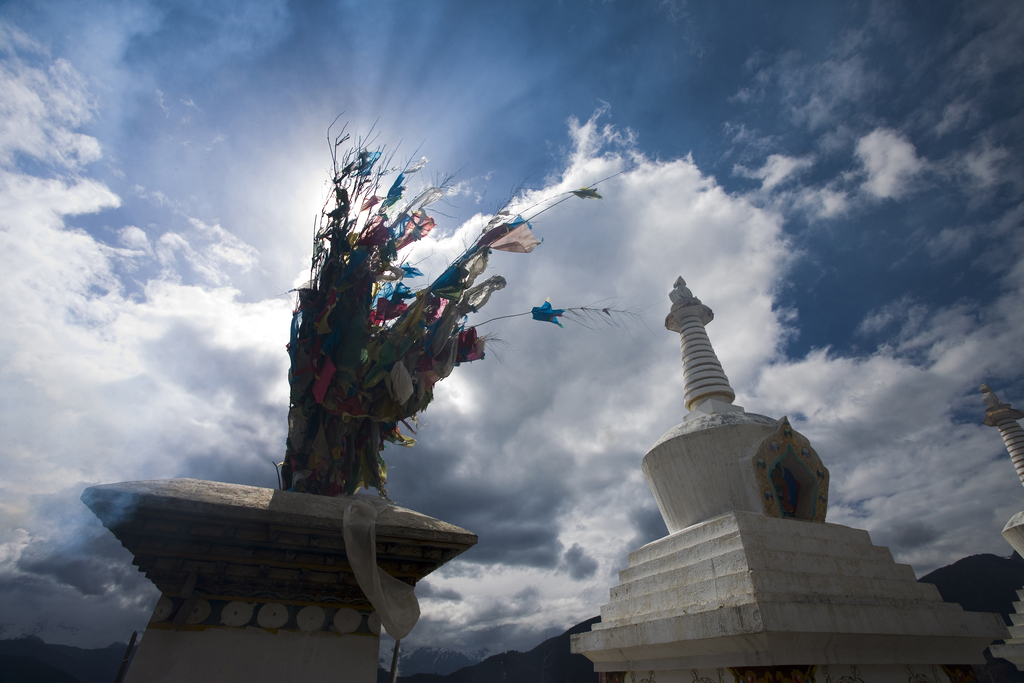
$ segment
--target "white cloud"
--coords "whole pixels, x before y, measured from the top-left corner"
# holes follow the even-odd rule
[[[165,233],[156,241],[156,255],[164,270],[164,278],[175,279],[180,270],[178,260],[179,254],[191,269],[204,283],[215,286],[222,286],[229,283],[232,275],[247,272],[257,264],[258,256],[255,249],[224,229],[219,224],[209,225],[198,219],[190,218],[189,222],[192,228],[186,235],[170,232]]]
[[[12,27],[0,22],[0,52],[6,53],[6,58],[0,61],[0,165],[10,167],[18,155],[26,155],[34,159],[74,170],[100,157],[99,143],[94,138],[73,131],[90,118],[95,105],[85,88],[83,78],[66,60],[58,59],[44,67],[27,64],[15,52],[41,54],[43,48]]]
[[[861,162],[868,177],[862,186],[865,191],[878,198],[899,198],[909,191],[912,179],[925,168],[925,162],[918,158],[914,145],[898,132],[888,128],[878,128],[859,140],[856,147],[856,154]]]
[[[126,226],[119,231],[119,241],[129,249],[134,251],[148,254],[152,252],[152,247],[145,232],[136,226]]]
[[[1020,37],[1024,27],[1024,10],[1016,2],[975,2],[965,8],[963,19],[959,24],[957,42],[962,44],[955,54],[947,77],[952,88],[962,88],[966,83],[974,86],[989,85],[994,78],[1008,70],[1020,67],[1024,62],[1024,54],[1020,49]]]
[[[19,93],[19,107],[7,121],[0,166],[0,317],[9,322],[0,327],[0,382],[5,425],[1,456],[6,474],[0,487],[0,576],[11,589],[0,597],[6,626],[28,626],[48,639],[74,638],[88,646],[102,646],[124,635],[124,625],[151,609],[152,592],[114,547],[93,573],[118,578],[84,587],[73,577],[56,578],[57,567],[92,562],[90,552],[106,545],[110,535],[98,529],[76,497],[87,483],[173,476],[206,469],[213,478],[239,478],[231,472],[257,461],[268,485],[273,477],[268,457],[283,440],[283,426],[265,417],[267,406],[281,406],[286,397],[284,352],[290,304],[286,299],[242,304],[237,291],[224,286],[230,274],[253,267],[256,252],[218,225],[192,221],[189,233],[172,239],[192,270],[203,274],[212,287],[181,286],[173,269],[146,281],[142,299],[128,297],[117,270],[126,262],[151,259],[155,249],[142,229],[128,225],[117,232],[122,247],[112,247],[64,223],[68,216],[100,212],[120,205],[120,199],[103,184],[87,177],[38,177],[12,166],[20,154],[78,172],[85,161],[100,158],[98,141],[71,130],[88,116],[88,96],[68,65],[57,61],[48,68],[29,68],[10,58],[0,64],[0,90]],[[59,523],[49,511],[55,505],[63,511]],[[92,551],[82,546],[85,537],[96,538]]]
[[[268,476],[250,483],[271,484],[270,458],[283,440],[284,426],[270,417],[286,401],[284,346],[291,302],[282,299],[242,304],[235,289],[185,286],[165,278],[148,280],[142,301],[126,297],[114,267],[119,256],[147,254],[145,236],[137,227],[123,232],[131,248],[113,251],[82,232],[70,230],[53,214],[49,224],[0,213],[0,271],[4,272],[0,315],[12,322],[0,334],[5,363],[0,372],[7,423],[2,457],[9,476],[0,485],[3,524],[38,547],[53,545],[55,529],[32,512],[31,496],[57,499],[76,512],[67,523],[89,526],[88,512],[75,500],[86,483],[179,476],[206,470],[207,478],[237,480],[248,468]],[[45,609],[37,626],[43,637],[63,639],[58,622],[77,623],[86,615],[117,612],[94,597],[83,602],[64,586],[68,599]],[[110,623],[94,624],[89,636],[77,635],[78,640],[99,647],[124,635],[114,630],[124,619],[111,619]],[[0,569],[8,581],[24,575],[16,561]],[[112,598],[128,589],[114,584],[108,587]],[[93,204],[103,208],[100,200],[110,193],[99,190]],[[134,588],[147,597],[152,591],[143,584]],[[129,602],[138,596],[130,592],[122,597]],[[52,552],[71,552],[63,544]]]
[[[761,190],[769,191],[788,179],[813,166],[815,160],[810,157],[795,157],[778,154],[773,154],[768,156],[767,160],[761,168],[752,170],[740,165],[734,166],[734,174],[749,178],[754,178],[763,180]]]
[[[912,330],[918,328],[928,313],[927,307],[914,301],[909,297],[904,297],[883,307],[879,310],[873,311],[866,316],[857,327],[857,333],[863,335],[871,335],[883,332],[898,324],[902,330]]]
[[[848,210],[850,205],[849,198],[846,192],[828,187],[807,187],[799,189],[795,201],[795,206],[808,212],[810,216],[821,219],[828,219],[844,215]]]
[[[969,227],[958,227],[954,228],[946,227],[933,236],[927,237],[924,242],[925,248],[932,260],[937,263],[941,263],[965,254],[973,243],[978,234],[976,230]]]
[[[940,137],[955,131],[969,121],[971,117],[977,117],[979,114],[977,104],[971,101],[960,98],[948,104],[943,109],[942,119],[935,125],[934,131],[936,135]]]
[[[1024,185],[1024,180],[1021,176],[1019,163],[1005,147],[992,145],[989,141],[983,139],[975,148],[963,154],[960,163],[966,182],[968,192],[981,192],[987,196],[990,190],[1004,183],[1014,183],[1019,186]]]
[[[764,96],[765,91],[773,81],[781,88],[781,98],[788,108],[793,121],[812,130],[835,125],[844,114],[882,87],[885,82],[880,73],[870,68],[861,54],[848,52],[841,49],[831,58],[818,63],[804,64],[799,53],[792,51],[781,55],[775,64],[758,72],[751,85],[736,95],[738,101],[756,101]]]

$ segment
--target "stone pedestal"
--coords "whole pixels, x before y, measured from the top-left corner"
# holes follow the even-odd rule
[[[643,470],[671,534],[634,552],[591,632],[572,636],[572,651],[589,657],[608,682],[620,679],[622,671],[658,683],[827,683],[906,683],[942,683],[938,677],[974,676],[969,665],[984,662],[983,651],[993,640],[1008,635],[999,615],[964,612],[958,604],[944,602],[933,585],[918,583],[911,567],[896,564],[887,548],[872,545],[866,531],[825,523],[830,475],[807,439],[791,428],[787,420],[731,411],[692,415],[660,439],[644,458]]]
[[[380,621],[356,581],[346,557],[342,526],[346,500],[276,490],[188,479],[113,484],[88,488],[81,498],[134,556],[134,562],[162,592],[125,683],[171,681],[259,682],[288,680],[372,683],[376,675]],[[392,506],[379,513],[376,524],[377,566],[410,585],[475,544],[478,538],[468,531],[406,509]]]
[[[932,666],[983,663],[983,649],[1006,632],[999,615],[965,612],[957,604],[944,602],[933,585],[918,583],[910,566],[895,564],[887,548],[872,545],[867,532],[838,525],[768,517],[760,513],[730,512],[660,539],[631,554],[628,563],[592,631],[572,636],[572,650],[593,660],[597,671],[653,672],[657,683],[715,677],[716,668],[730,668],[738,672],[766,667],[833,667],[836,680],[851,666],[857,666],[864,681],[907,681],[907,667],[927,673]]]

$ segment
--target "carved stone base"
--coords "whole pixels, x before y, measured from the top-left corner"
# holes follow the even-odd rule
[[[81,498],[134,556],[133,561],[162,592],[126,679],[126,683],[174,681],[255,683],[288,680],[370,683],[375,679],[381,622],[355,579],[346,555],[343,529],[346,500],[260,488],[189,479],[112,484],[87,489]],[[412,585],[477,542],[474,533],[403,508],[390,506],[376,516],[376,564],[389,574]]]

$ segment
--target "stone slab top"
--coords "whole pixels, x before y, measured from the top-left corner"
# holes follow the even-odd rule
[[[736,411],[738,412],[717,412],[706,415],[693,417],[674,427],[664,434],[654,445],[650,450],[653,450],[663,443],[683,435],[716,428],[744,424],[753,424],[768,427],[776,427],[780,421],[760,414]]]
[[[330,497],[243,485],[185,478],[126,482],[94,486],[83,491],[82,500],[108,527],[118,526],[119,518],[126,519],[138,513],[154,513],[220,521],[234,520],[330,531],[341,533],[343,529],[344,511],[350,501],[348,497]],[[390,505],[377,516],[376,533],[378,539],[395,538],[446,544],[467,548],[477,543],[477,535],[460,527],[399,506]]]
[[[1012,529],[1016,527],[1024,526],[1024,511],[1017,513],[1011,517],[1004,527],[1003,532],[1001,532],[1005,534],[1007,530]]]

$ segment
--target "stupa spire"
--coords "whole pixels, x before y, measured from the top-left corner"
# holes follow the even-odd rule
[[[741,407],[732,405],[735,394],[707,335],[705,327],[714,317],[712,310],[693,295],[682,277],[677,277],[669,297],[673,305],[665,321],[666,328],[680,335],[685,386],[684,403],[687,410],[705,413],[722,412],[743,412]]]
[[[981,384],[980,388],[983,398],[988,406],[983,423],[988,426],[998,427],[1018,475],[1024,485],[1024,430],[1017,421],[1024,416],[1024,412],[1013,409],[1010,404],[1001,402],[999,398],[987,384]]]

